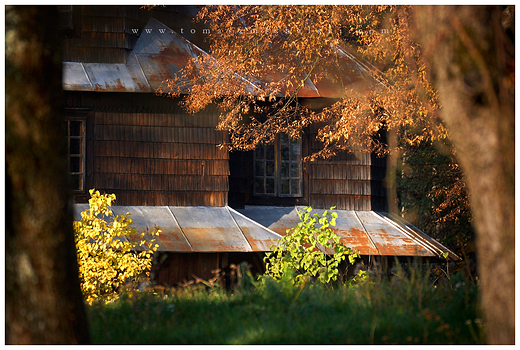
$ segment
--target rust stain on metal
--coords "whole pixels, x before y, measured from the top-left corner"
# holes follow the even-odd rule
[[[258,239],[254,233],[252,233],[248,227],[240,227],[241,230],[247,238],[248,241],[253,251],[270,251],[270,247],[275,243],[270,239]]]
[[[439,252],[449,252],[451,258],[458,261],[458,257],[442,245],[418,230],[404,225],[408,224],[403,220],[394,220],[384,217],[380,214],[370,211],[334,210],[339,216],[333,229],[340,237],[340,241],[349,247],[359,250],[360,254],[365,255],[410,256],[422,256],[437,257]],[[241,211],[244,215],[249,216],[281,235],[286,235],[288,229],[295,227],[298,223],[297,211],[298,207],[292,209],[272,207],[257,207],[252,206]],[[318,213],[324,210],[313,210]]]
[[[346,246],[359,251],[360,254],[365,255],[378,255],[378,251],[374,248],[370,240],[365,232],[357,228],[352,228],[351,230],[345,231],[338,229],[333,229],[339,237],[340,235],[340,242]]]
[[[414,241],[402,234],[398,234],[398,230],[394,233],[390,233],[383,229],[376,229],[371,232],[371,234],[379,252],[383,255],[406,256],[435,256],[433,253],[427,250],[419,243]]]
[[[158,226],[162,231],[156,239],[160,251],[183,252],[236,252],[269,251],[276,238],[287,234],[287,230],[297,226],[297,208],[276,208],[238,212],[228,207],[112,207],[114,213],[131,212],[137,232],[147,232],[148,228]],[[436,257],[441,252],[448,252],[453,260],[460,259],[445,247],[419,231],[415,232],[409,227],[405,229],[402,222],[391,221],[373,212],[360,212],[337,210],[338,215],[337,224],[333,229],[340,237],[340,241],[347,246],[358,250],[363,255],[412,256]],[[86,209],[86,205],[75,205],[74,211],[75,217],[79,217],[79,211]],[[130,238],[136,241],[142,240],[139,234]],[[260,223],[262,218],[268,218],[267,222]],[[354,220],[355,215],[359,217],[360,221]],[[251,219],[248,213],[256,219]],[[148,232],[145,237],[151,237]]]
[[[83,91],[153,92],[166,80],[174,78],[188,63],[190,59],[200,55],[208,54],[160,22],[152,18],[145,27],[151,29],[152,34],[142,35],[138,38],[126,64],[116,63],[93,63],[65,62],[63,84],[64,90]],[[324,66],[331,66],[330,62],[321,61],[316,70],[319,74],[314,74],[305,81],[302,88],[298,90],[298,97],[305,98],[325,97],[332,98],[345,97],[345,87],[355,87],[358,91],[373,83],[372,79],[368,78],[368,68],[364,66],[353,56],[345,53],[339,48],[339,67],[329,68],[325,75]],[[243,81],[248,81],[251,86],[273,83],[287,80],[286,73],[273,71],[249,80],[239,77]],[[281,91],[280,95],[287,93],[293,93],[300,84],[301,80],[293,79],[293,88]],[[167,36],[157,36],[159,28],[171,33]]]
[[[218,252],[251,251],[251,250],[247,242],[243,236],[232,233],[237,229],[229,228],[221,228],[214,227],[210,228],[189,228],[191,229],[184,228],[183,230],[190,242],[194,251]]]

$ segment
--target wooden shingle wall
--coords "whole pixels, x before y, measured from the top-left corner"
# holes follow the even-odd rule
[[[227,141],[227,133],[215,129],[220,113],[212,106],[194,115],[186,113],[178,104],[178,100],[146,94],[75,92],[66,92],[66,106],[71,109],[90,110],[93,117],[89,120],[91,133],[87,138],[91,151],[86,155],[92,165],[87,171],[89,175],[87,182],[89,188],[95,188],[106,193],[115,193],[117,197],[116,205],[223,206],[227,205],[229,184],[228,179],[229,173],[228,152],[216,146]],[[75,198],[76,202],[86,202],[89,196],[76,194]]]
[[[313,162],[309,162],[306,168],[309,173],[309,182],[308,186],[309,198],[309,205],[314,208],[329,208],[335,205],[337,209],[354,210],[382,210],[386,204],[383,182],[385,175],[385,160],[377,158],[372,154],[360,151],[350,153],[342,153],[325,160],[321,159]],[[313,128],[309,134],[309,152],[317,152],[322,145],[315,139],[317,129]]]
[[[225,134],[215,130],[218,115],[209,113],[200,113],[196,115],[190,115],[180,111],[176,114],[154,113],[130,113],[96,112],[94,129],[95,137],[94,157],[95,177],[94,181],[97,187],[107,192],[117,193],[117,205],[126,205],[223,206],[227,204],[228,179],[229,170],[227,151],[218,149],[216,145],[225,142]]]
[[[141,27],[144,25],[137,17],[137,13],[138,7],[134,6],[72,6],[72,29],[66,32],[66,36],[64,42],[64,56],[63,60],[68,62],[101,63],[126,63],[127,56],[134,46],[138,38],[137,34],[132,33],[132,27]]]
[[[64,62],[103,63],[127,63],[128,56],[146,25],[149,19],[153,17],[179,33],[182,31],[185,38],[205,48],[202,24],[192,22],[193,17],[200,6],[158,6],[150,10],[141,8],[137,5],[78,5],[76,6],[61,6],[62,16],[67,17],[61,21],[69,23],[68,27],[64,29]]]

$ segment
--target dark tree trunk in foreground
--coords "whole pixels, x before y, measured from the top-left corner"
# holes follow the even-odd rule
[[[477,237],[478,268],[480,277],[482,306],[485,315],[487,341],[492,344],[515,344],[515,214],[514,161],[514,8],[475,6],[417,6],[416,13],[417,38],[422,44],[442,106],[441,114],[449,129],[468,186]]]
[[[69,184],[67,164],[66,139],[61,119],[61,66],[59,20],[56,7],[46,6],[7,6],[6,11],[6,198],[6,253],[5,298],[6,344],[69,344],[88,343],[89,339],[84,305],[80,289],[69,199]]]

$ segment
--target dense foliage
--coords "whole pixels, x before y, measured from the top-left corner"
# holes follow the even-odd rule
[[[229,148],[251,150],[258,144],[272,141],[277,133],[283,132],[294,138],[300,137],[304,129],[311,124],[320,125],[318,138],[323,144],[323,149],[310,157],[328,157],[338,152],[360,148],[385,154],[390,148],[373,136],[383,129],[394,130],[409,142],[447,138],[447,133],[436,113],[438,106],[436,94],[425,73],[425,65],[420,56],[419,46],[411,39],[409,26],[411,6],[264,6],[206,6],[199,13],[196,19],[206,22],[211,29],[210,42],[210,55],[202,55],[192,60],[175,79],[165,81],[157,93],[177,96],[188,91],[183,104],[191,112],[199,111],[212,102],[222,109],[221,121],[218,127],[231,133]],[[322,79],[327,79],[344,91],[339,100],[328,107],[317,110],[301,103],[297,93]],[[404,133],[404,128],[420,124],[427,126],[410,133]],[[364,81],[351,84],[359,79]]]
[[[222,146],[240,150],[252,150],[259,144],[273,141],[279,132],[298,139],[310,125],[316,125],[322,148],[314,154],[307,155],[306,161],[360,149],[399,159],[390,164],[387,179],[391,211],[416,212],[417,216],[407,215],[411,222],[429,234],[443,232],[446,223],[457,225],[461,238],[439,234],[433,235],[461,255],[473,233],[468,224],[469,208],[463,177],[451,146],[449,134],[439,116],[440,104],[429,77],[421,46],[415,40],[412,25],[414,6],[300,5],[267,5],[215,6],[203,6],[196,19],[209,25],[210,55],[202,55],[190,61],[175,79],[164,81],[157,93],[172,96],[183,96],[183,105],[189,112],[197,112],[212,102],[222,110],[218,128],[230,132],[230,143]],[[432,145],[448,145],[448,157],[436,157],[430,167],[453,168],[458,175],[446,177],[442,186],[436,186],[425,177],[423,193],[435,196],[430,206],[416,205],[412,202],[417,193],[412,186],[403,186],[404,182],[424,170],[413,168],[421,165],[409,154],[426,147],[435,152]],[[324,108],[315,108],[296,97],[300,91],[323,79],[345,91],[343,97],[333,100]],[[405,164],[406,169],[399,167],[397,163]],[[444,199],[437,208],[438,198]],[[430,225],[438,225],[433,231]]]
[[[422,142],[415,145],[406,145],[401,148],[402,155],[397,168],[396,184],[401,215],[430,236],[441,242],[464,259],[464,263],[474,263],[473,259],[475,251],[474,238],[474,232],[471,226],[472,221],[466,184],[463,180],[463,174],[455,159],[453,148],[446,142],[440,142],[435,145],[426,142]],[[471,270],[470,277],[475,272]]]
[[[287,234],[283,236],[271,247],[272,251],[267,253],[264,259],[266,266],[266,275],[278,279],[285,277],[291,279],[297,285],[302,284],[308,278],[314,278],[323,283],[327,283],[341,279],[346,275],[346,271],[341,271],[340,266],[341,262],[348,258],[349,263],[353,264],[359,254],[340,242],[340,237],[331,229],[334,225],[338,214],[327,210],[321,216],[317,213],[311,214],[312,208],[308,207],[297,213],[301,220],[296,227],[287,230]]]
[[[149,272],[152,262],[152,256],[158,245],[154,243],[155,239],[145,239],[145,233],[137,234],[136,229],[131,226],[133,222],[128,213],[114,216],[110,208],[116,197],[113,193],[101,195],[99,191],[90,190],[89,208],[82,212],[80,220],[74,222],[75,239],[77,251],[81,289],[87,302],[91,303],[97,299],[110,300],[116,297],[120,287],[127,283],[138,282],[138,278],[142,276],[149,276]],[[153,237],[159,234],[160,230],[154,228],[149,234]]]

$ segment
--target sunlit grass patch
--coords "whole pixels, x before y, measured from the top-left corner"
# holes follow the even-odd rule
[[[457,276],[441,285],[435,286],[423,275],[403,275],[389,279],[376,279],[349,287],[339,285],[332,287],[309,283],[302,288],[293,286],[286,281],[267,280],[261,285],[253,285],[231,292],[217,288],[176,292],[166,296],[160,296],[149,293],[136,293],[123,295],[114,303],[94,305],[88,308],[93,342],[99,344],[480,344],[484,343],[484,326],[480,320],[477,305],[478,286]]]

